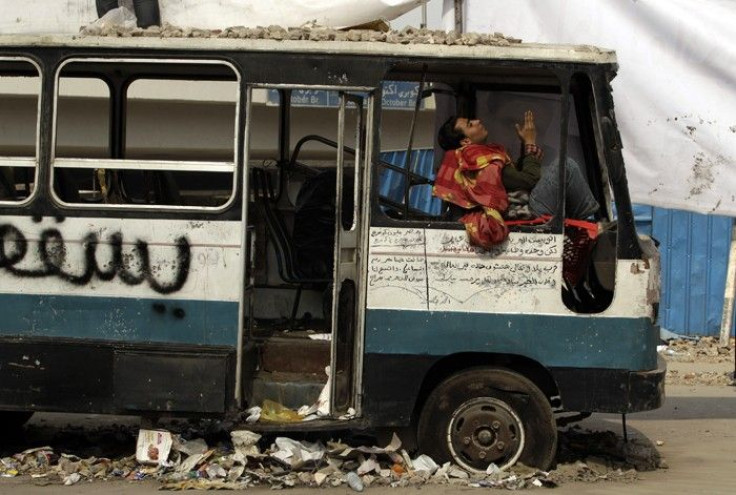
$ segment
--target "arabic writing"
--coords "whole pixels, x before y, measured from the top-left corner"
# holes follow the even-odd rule
[[[151,262],[148,243],[138,239],[129,250],[125,248],[122,233],[118,232],[112,234],[107,243],[112,256],[105,262],[100,264],[97,254],[98,248],[101,242],[96,232],[88,232],[82,240],[83,257],[79,264],[80,269],[72,271],[67,260],[69,248],[61,232],[54,228],[44,229],[36,243],[31,243],[18,228],[10,224],[1,224],[0,229],[0,268],[17,277],[24,278],[38,278],[54,276],[71,284],[80,286],[89,284],[95,278],[105,282],[113,280],[117,276],[125,285],[134,286],[147,282],[151,289],[161,294],[169,294],[180,290],[185,284],[189,274],[191,258],[190,244],[186,237],[182,236],[175,240],[176,253],[172,258],[155,264]],[[164,282],[160,281],[156,274],[162,271],[172,273],[171,280]]]
[[[437,250],[432,250],[432,254],[479,254],[485,257],[497,257],[502,256],[511,257],[520,256],[540,258],[547,258],[559,255],[559,247],[554,235],[524,234],[512,234],[505,242],[495,246],[489,250],[485,250],[472,246],[468,243],[466,234],[462,231],[457,233],[453,232],[443,232],[439,240],[439,246]]]
[[[425,261],[423,257],[417,256],[382,256],[378,257],[371,257],[369,264],[368,287],[398,286],[403,287],[410,286],[414,288],[426,286],[426,278]]]
[[[511,261],[506,262],[469,260],[442,260],[429,260],[430,284],[459,284],[458,287],[478,287],[485,289],[505,288],[509,287],[520,288],[555,288],[557,284],[557,277],[558,265],[553,263],[535,263]]]
[[[423,229],[412,229],[414,228],[404,229],[378,228],[380,229],[371,229],[370,234],[370,244],[371,248],[393,247],[400,247],[404,248],[415,247],[420,247],[423,255],[424,249],[425,238]]]

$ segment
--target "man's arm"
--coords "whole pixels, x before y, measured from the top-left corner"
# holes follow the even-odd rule
[[[502,177],[504,185],[508,191],[523,190],[529,191],[534,188],[541,176],[541,149],[535,145],[525,145],[525,154],[520,158],[516,164],[512,164],[504,168]]]
[[[503,171],[503,181],[507,191],[518,190],[525,190],[529,191],[534,188],[541,176],[541,162],[543,154],[541,148],[536,145],[536,138],[537,134],[532,111],[526,111],[524,115],[524,122],[522,126],[515,124],[517,134],[523,145],[523,155],[515,165],[505,167]]]

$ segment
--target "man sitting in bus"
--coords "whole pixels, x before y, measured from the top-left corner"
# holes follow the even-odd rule
[[[487,143],[488,133],[481,121],[458,117],[451,117],[443,124],[438,134],[439,144],[446,152],[435,181],[434,194],[440,198],[470,211],[459,219],[465,225],[472,244],[487,248],[506,239],[509,231],[501,215],[507,211],[509,204],[509,192],[513,195],[520,191],[530,192],[528,204],[531,216],[551,215],[555,214],[559,174],[558,159],[542,168],[542,150],[536,143],[536,130],[533,113],[526,111],[523,125],[516,124],[517,134],[523,145],[524,154],[517,163],[513,162],[503,146]],[[566,174],[566,217],[584,219],[598,211],[598,205],[577,163],[567,159]]]

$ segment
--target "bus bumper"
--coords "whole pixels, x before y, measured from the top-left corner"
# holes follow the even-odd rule
[[[628,392],[629,398],[629,406],[627,412],[638,412],[656,409],[662,406],[665,398],[665,389],[666,361],[660,356],[658,356],[657,363],[657,369],[648,371],[630,372]]]
[[[571,411],[626,414],[656,409],[662,406],[665,395],[664,386],[666,370],[666,364],[662,356],[657,356],[657,365],[654,369],[643,371],[633,371],[610,369],[570,368],[554,368],[550,369],[557,384],[564,410]]]

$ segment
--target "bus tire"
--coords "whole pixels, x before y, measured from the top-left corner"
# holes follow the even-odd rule
[[[417,430],[419,451],[428,455],[438,462],[451,461],[472,472],[484,472],[492,462],[502,470],[518,462],[544,470],[548,469],[554,461],[557,445],[557,429],[550,405],[546,397],[536,385],[524,376],[506,369],[490,368],[474,368],[451,376],[437,386],[429,396],[421,412]]]

